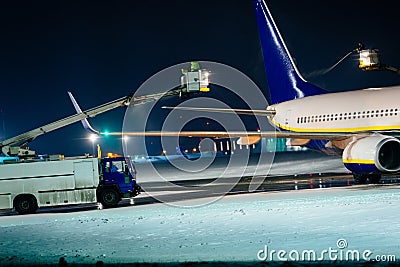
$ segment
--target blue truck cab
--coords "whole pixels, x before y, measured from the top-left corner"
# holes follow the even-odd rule
[[[101,159],[100,181],[97,191],[97,200],[105,207],[114,207],[118,205],[119,201],[123,198],[132,198],[140,194],[141,188],[136,182],[136,171],[132,160],[128,157],[109,157]]]

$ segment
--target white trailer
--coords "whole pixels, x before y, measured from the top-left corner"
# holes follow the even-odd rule
[[[22,162],[0,165],[0,209],[10,209],[14,208],[19,214],[33,213],[40,207],[65,205],[91,203],[97,203],[96,190],[99,184],[99,176],[101,171],[98,158],[72,158],[63,160],[27,162]]]

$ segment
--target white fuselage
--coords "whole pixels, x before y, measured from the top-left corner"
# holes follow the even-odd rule
[[[276,126],[282,129],[297,132],[356,132],[398,130],[400,129],[400,86],[394,86],[383,88],[372,88],[347,92],[331,93],[301,98],[272,105],[267,109],[274,109],[277,113],[269,120]]]

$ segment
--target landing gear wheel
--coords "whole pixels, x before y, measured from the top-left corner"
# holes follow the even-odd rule
[[[355,183],[358,184],[366,184],[368,179],[368,182],[372,184],[378,184],[381,178],[381,174],[353,174]]]
[[[106,208],[115,207],[118,205],[119,199],[119,193],[114,189],[111,188],[107,188],[102,190],[99,192],[99,202]]]
[[[358,174],[354,173],[353,176],[354,176],[354,180],[355,184],[366,184],[366,183],[368,176],[364,174]]]
[[[368,177],[370,183],[373,184],[378,184],[381,178],[381,175],[379,174],[370,174]]]
[[[16,198],[14,202],[14,206],[16,211],[20,214],[28,214],[35,213],[38,208],[38,205],[35,197],[27,195],[28,196],[21,196]]]

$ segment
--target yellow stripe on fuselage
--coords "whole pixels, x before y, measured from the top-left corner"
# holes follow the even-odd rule
[[[344,133],[357,132],[374,131],[395,130],[400,130],[400,125],[388,126],[368,126],[364,127],[346,128],[296,128],[284,126],[273,120],[270,120],[274,125],[281,129],[289,131],[297,132],[301,132],[324,133]]]
[[[373,165],[375,164],[374,160],[370,160],[354,159],[343,159],[343,163],[354,164],[368,164]]]

